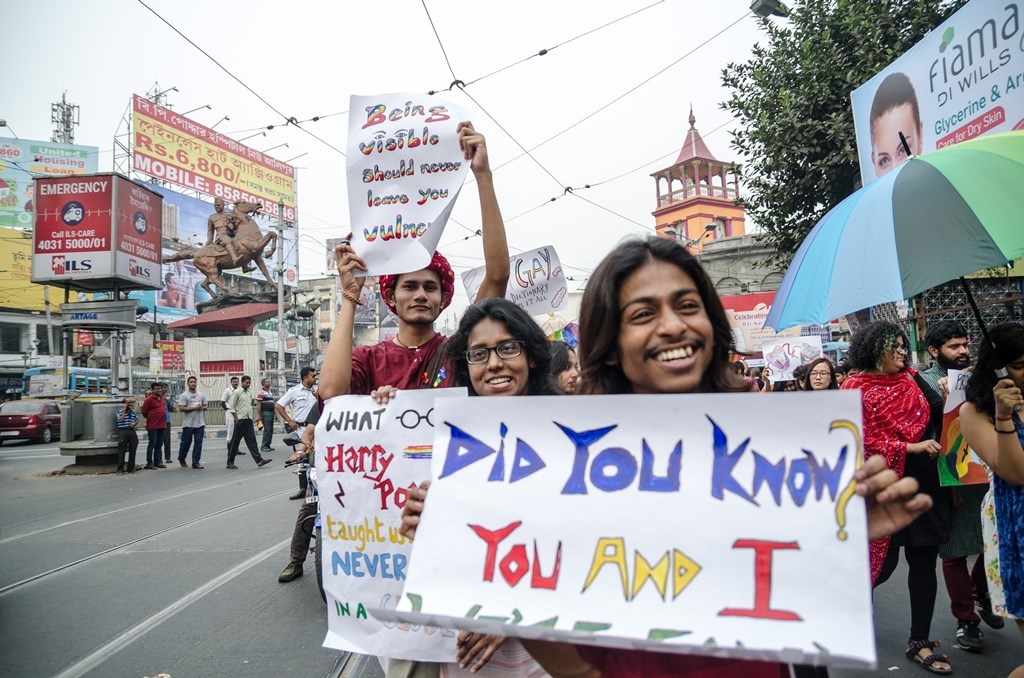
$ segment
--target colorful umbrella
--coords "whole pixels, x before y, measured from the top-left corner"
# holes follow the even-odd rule
[[[1024,130],[981,137],[911,159],[862,188],[831,210],[812,230],[801,245],[783,279],[764,326],[778,330],[802,324],[821,323],[878,304],[907,299],[937,285],[989,267],[998,266],[1024,255]]]

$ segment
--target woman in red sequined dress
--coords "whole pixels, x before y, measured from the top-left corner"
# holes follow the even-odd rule
[[[862,370],[843,381],[842,389],[860,389],[863,400],[863,425],[866,457],[883,454],[889,467],[901,477],[908,475],[916,478],[923,492],[942,502],[946,495],[940,489],[934,460],[941,448],[936,439],[941,428],[943,401],[908,365],[909,338],[899,325],[884,321],[874,321],[862,327],[852,339],[848,357],[853,368]],[[928,639],[937,591],[936,564],[939,546],[949,538],[948,511],[939,506],[896,535],[870,542],[872,580],[875,587],[886,581],[896,567],[901,546],[909,567],[908,584],[911,606],[911,626],[906,656],[933,673],[946,674],[951,672],[947,657],[931,651],[940,644]]]

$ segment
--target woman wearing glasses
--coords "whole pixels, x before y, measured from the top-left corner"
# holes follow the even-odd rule
[[[453,368],[454,384],[468,387],[470,395],[491,396],[536,395],[550,395],[559,393],[550,373],[551,349],[543,332],[527,313],[508,300],[500,298],[490,298],[467,308],[457,331],[449,340],[448,351]]]
[[[826,358],[818,358],[809,364],[805,387],[803,390],[813,391],[822,390],[835,390],[839,389],[839,385],[837,381],[835,369],[830,360]]]
[[[908,582],[911,607],[911,625],[906,656],[936,675],[952,672],[947,656],[932,652],[940,643],[928,639],[937,590],[936,565],[939,545],[949,539],[947,493],[940,490],[935,459],[941,449],[937,440],[941,431],[943,399],[908,366],[909,338],[900,326],[886,321],[874,321],[864,326],[852,338],[848,356],[852,367],[861,370],[844,381],[841,389],[858,389],[862,391],[865,456],[884,455],[889,467],[901,477],[910,476],[918,481],[921,491],[930,495],[935,503],[933,509],[892,537],[871,542],[870,550],[873,585],[877,587],[891,575],[897,564],[901,545],[909,567]]]
[[[501,298],[489,298],[467,308],[456,333],[449,339],[447,351],[452,368],[454,386],[465,386],[471,396],[553,395],[560,393],[551,374],[551,348],[543,332],[528,314],[511,302]],[[517,641],[499,636],[461,631],[459,635],[456,664],[445,664],[440,667],[440,678],[469,674],[470,669],[477,676],[510,676],[537,677],[548,675]],[[403,513],[403,534],[412,539],[425,500],[429,481],[412,490]]]

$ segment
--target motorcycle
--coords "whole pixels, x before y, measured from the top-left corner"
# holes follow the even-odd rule
[[[302,455],[298,461],[286,461],[285,468],[298,464],[297,473],[305,473],[307,480],[307,493],[304,499],[305,504],[317,503],[317,510],[315,514],[308,516],[304,519],[302,528],[310,538],[310,545],[309,549],[313,556],[317,585],[322,599],[326,604],[327,600],[323,584],[322,556],[323,552],[322,533],[322,525],[315,465],[313,462],[312,449],[308,449]],[[304,443],[293,433],[282,441],[286,445],[291,446],[294,452],[296,446]]]

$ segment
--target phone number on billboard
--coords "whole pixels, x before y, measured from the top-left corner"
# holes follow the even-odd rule
[[[44,251],[55,251],[65,249],[104,249],[106,246],[106,238],[70,238],[62,240],[41,240],[38,244],[38,249]]]
[[[161,144],[153,144],[152,149],[156,155],[162,158],[170,158],[182,166],[188,167],[193,170],[230,182],[238,180],[238,173],[233,169],[200,156],[193,163],[186,149],[178,148],[173,155],[167,153],[167,148]]]

